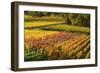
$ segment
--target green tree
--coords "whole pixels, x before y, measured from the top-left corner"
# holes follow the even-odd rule
[[[72,24],[70,19],[69,16],[70,13],[62,13],[61,16],[63,17],[65,25],[66,24],[71,25]]]
[[[90,15],[86,14],[78,14],[77,19],[76,17],[75,25],[80,26],[88,26],[89,28],[90,24]]]

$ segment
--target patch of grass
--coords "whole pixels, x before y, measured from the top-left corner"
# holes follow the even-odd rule
[[[28,28],[31,27],[38,27],[47,25],[51,25],[61,23],[61,21],[58,22],[54,21],[36,21],[38,22],[34,21],[30,21],[32,22],[25,22],[25,27],[24,25],[25,29],[27,26]]]
[[[60,24],[58,25],[54,25],[42,28],[45,30],[49,30],[62,31],[74,32],[87,33],[89,34],[90,32],[90,28],[88,27],[82,27],[69,25],[64,24]]]

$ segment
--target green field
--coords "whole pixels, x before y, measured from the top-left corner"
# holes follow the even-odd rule
[[[26,16],[25,14],[25,28],[35,27],[39,27],[47,25],[51,25],[59,23],[62,23],[64,20],[62,18],[56,17],[43,17],[41,18],[37,17],[33,18],[30,16]]]
[[[89,35],[90,31],[89,27],[82,27],[69,25],[63,24],[56,24],[58,25],[53,25],[46,27],[45,27],[41,29],[48,30],[52,30],[59,31],[63,31],[74,32],[87,33],[88,33]]]

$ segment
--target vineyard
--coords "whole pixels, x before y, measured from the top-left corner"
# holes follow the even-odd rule
[[[41,60],[55,60],[59,59],[57,60],[64,59],[79,59],[86,58],[90,58],[90,38],[89,40],[90,36],[89,35],[77,33],[65,32],[58,32],[48,33],[52,31],[44,32],[46,31],[42,31],[42,33],[45,32],[45,35],[41,35],[43,36],[41,37],[40,38],[41,34],[40,35],[36,35],[36,33],[38,34],[39,32],[34,31],[35,35],[34,36],[26,37],[25,40],[25,59],[26,61]],[[34,37],[38,36],[37,37],[37,38]]]
[[[27,61],[33,61],[50,60],[57,60],[74,59],[89,59],[90,57],[90,28],[88,27],[84,27],[69,25],[64,24],[62,19],[60,18],[57,19],[57,17],[43,17],[39,18],[37,17],[33,18],[29,16],[25,16],[25,25],[24,32],[25,34],[24,43],[25,41],[24,48],[25,46],[24,51],[24,60]]]

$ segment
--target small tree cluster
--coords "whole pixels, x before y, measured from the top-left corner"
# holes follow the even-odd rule
[[[64,19],[66,24],[78,26],[83,26],[90,27],[90,15],[88,14],[84,14],[72,13],[68,13],[66,14],[62,14],[62,16]]]

